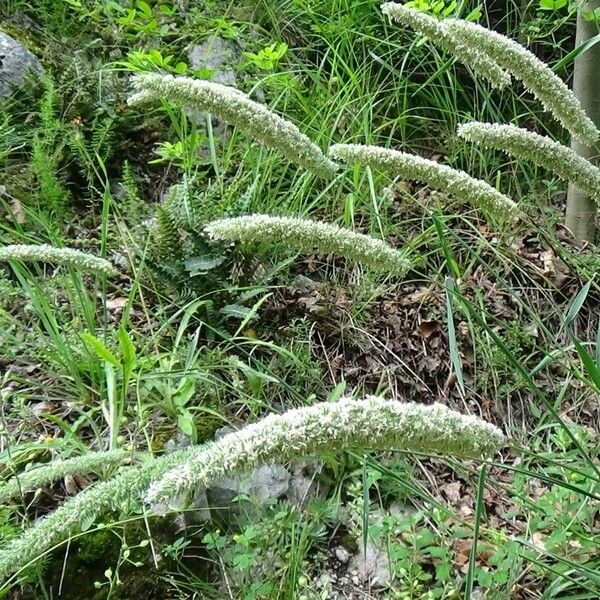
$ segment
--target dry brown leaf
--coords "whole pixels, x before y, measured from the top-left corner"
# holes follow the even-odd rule
[[[106,304],[106,308],[109,310],[119,310],[124,308],[128,304],[128,299],[124,297],[117,297],[115,298],[107,299]]]

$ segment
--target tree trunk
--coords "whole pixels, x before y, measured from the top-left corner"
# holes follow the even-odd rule
[[[573,91],[582,103],[583,108],[596,125],[600,127],[600,42],[580,55],[574,61],[574,72]],[[578,240],[594,241],[596,226],[596,203],[584,190],[576,188],[571,182],[568,187],[566,217],[566,224]],[[576,48],[600,32],[596,20],[589,21],[583,18],[584,13],[592,11],[600,6],[600,0],[587,0],[579,9],[577,20],[576,43]],[[576,153],[596,163],[598,154],[597,148],[589,148],[573,139],[570,146]]]

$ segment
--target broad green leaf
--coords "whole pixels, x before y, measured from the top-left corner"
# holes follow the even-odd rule
[[[82,338],[95,353],[100,358],[109,363],[118,369],[122,369],[121,364],[117,357],[113,354],[110,351],[100,340],[88,332],[81,333]]]

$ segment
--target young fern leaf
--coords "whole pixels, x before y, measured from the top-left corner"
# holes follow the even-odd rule
[[[97,518],[112,510],[125,508],[128,503],[138,501],[144,494],[149,502],[163,498],[171,501],[179,494],[190,490],[197,485],[206,485],[225,474],[230,475],[274,459],[294,458],[326,450],[340,450],[352,445],[382,449],[398,447],[407,450],[448,454],[477,458],[491,455],[505,443],[505,438],[499,429],[475,417],[462,415],[439,404],[424,406],[412,403],[404,404],[375,397],[368,397],[363,400],[342,399],[334,403],[323,403],[289,411],[281,415],[271,415],[256,423],[204,446],[184,449],[137,466],[129,467],[108,481],[97,484],[69,500],[49,515],[39,520],[0,550],[0,581],[15,573],[45,552],[94,523]]]
[[[69,475],[81,475],[103,468],[117,466],[127,457],[131,457],[132,453],[125,450],[120,449],[104,452],[91,452],[81,456],[63,460],[54,460],[46,464],[38,465],[14,476],[5,482],[0,484],[0,504],[11,498],[17,497],[24,493],[32,491],[40,487],[51,483]]]
[[[319,147],[315,144],[294,125],[276,114],[263,105],[252,100],[244,93],[234,88],[206,81],[169,75],[151,74],[134,76],[133,85],[136,92],[127,100],[131,104],[146,103],[159,100],[178,102],[187,107],[216,115],[222,120],[237,127],[267,147],[278,150],[289,160],[321,176],[330,177],[335,173],[337,166],[325,156]]]
[[[411,266],[405,252],[394,249],[381,240],[327,223],[291,217],[279,217],[257,214],[255,215],[216,220],[206,225],[206,230],[213,239],[267,244],[271,247],[276,246],[287,249],[310,252],[316,250],[323,254],[331,253],[343,256],[375,270],[385,271],[398,276],[404,274]]]
[[[408,6],[392,2],[381,4],[381,11],[392,20],[411,28],[427,38],[435,45],[458,58],[466,65],[470,67],[478,74],[489,80],[493,87],[502,88],[511,84],[510,74],[504,70],[492,59],[475,48],[459,46],[458,42],[446,30],[440,20]]]
[[[466,140],[480,144],[485,147],[497,149],[517,158],[528,160],[551,171],[564,180],[569,181],[600,202],[600,170],[571,149],[549,138],[512,125],[471,122],[458,126],[458,135]]]
[[[463,51],[469,51],[475,48],[486,55],[517,78],[542,104],[545,110],[549,112],[576,138],[586,145],[592,146],[600,137],[600,132],[584,111],[579,100],[561,79],[543,62],[527,49],[510,38],[471,22],[455,19],[443,20],[443,27],[457,44],[457,56],[461,56]]]
[[[424,183],[466,201],[491,214],[504,218],[514,215],[517,211],[517,206],[515,202],[485,182],[474,178],[462,171],[416,155],[379,147],[354,144],[340,144],[332,146],[329,150],[329,154],[336,159],[346,162],[363,164],[385,171],[395,176]]]
[[[100,273],[107,275],[113,275],[117,273],[115,267],[107,260],[78,250],[67,248],[59,248],[44,244],[39,245],[9,245],[0,247],[0,261],[11,261],[28,262],[37,261],[71,266],[81,270]]]
[[[192,490],[209,485],[215,479],[252,468],[273,460],[280,461],[329,450],[351,447],[367,447],[377,449],[398,448],[404,450],[445,454],[476,458],[488,456],[504,444],[504,436],[497,428],[474,417],[461,415],[440,404],[427,406],[414,403],[401,403],[371,396],[361,400],[343,398],[333,403],[323,403],[288,411],[282,415],[272,414],[261,420],[206,446],[193,449],[185,461],[175,467],[150,487],[146,499],[150,502],[169,502]]]

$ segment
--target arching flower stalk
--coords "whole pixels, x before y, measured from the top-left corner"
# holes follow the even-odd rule
[[[460,19],[451,19],[438,20],[410,7],[395,3],[386,3],[381,6],[383,12],[393,19],[413,28],[429,38],[431,42],[448,52],[473,69],[477,74],[490,80],[495,87],[504,87],[510,83],[510,75],[521,81],[525,87],[537,97],[545,108],[575,137],[585,144],[592,145],[600,138],[600,132],[586,114],[577,98],[564,82],[542,61],[523,46],[508,37],[471,22]]]
[[[432,44],[453,55],[466,65],[470,67],[479,75],[489,80],[493,87],[502,88],[510,85],[511,77],[509,73],[504,70],[494,61],[476,47],[471,48],[457,43],[453,36],[449,34],[441,21],[420,11],[405,5],[392,2],[381,4],[381,11],[392,20],[411,28],[429,39]]]
[[[5,482],[0,484],[0,504],[10,499],[56,481],[70,475],[83,475],[101,469],[118,466],[126,457],[131,457],[132,453],[122,449],[103,452],[91,452],[84,455],[63,460],[54,460],[46,464],[40,464],[13,476]]]
[[[187,457],[188,448],[155,459],[151,459],[140,465],[127,467],[111,479],[96,484],[68,500],[63,505],[47,516],[38,520],[16,538],[4,545],[0,551],[0,582],[17,572],[49,550],[91,526],[99,517],[115,510],[131,510],[131,504],[138,503],[152,481],[159,478]]]
[[[151,74],[134,76],[133,85],[136,92],[128,99],[129,104],[138,104],[161,100],[177,102],[191,109],[208,112],[235,126],[265,146],[279,151],[289,160],[321,176],[329,177],[335,173],[337,166],[325,156],[318,146],[314,143],[293,124],[279,116],[263,105],[252,100],[244,93],[234,88],[211,82],[169,75]]]
[[[385,271],[395,275],[403,275],[411,266],[406,253],[393,248],[381,240],[327,223],[291,217],[279,217],[257,214],[255,215],[216,220],[206,226],[207,232],[213,239],[267,244],[270,249],[274,246],[299,251],[311,252],[315,250],[323,254],[333,253],[355,261],[374,270]]]
[[[72,266],[83,271],[87,271],[101,273],[107,275],[113,275],[117,272],[114,266],[108,260],[77,250],[69,248],[60,248],[45,244],[37,245],[23,245],[19,244],[0,247],[0,261],[38,262],[42,262]]]
[[[527,49],[510,38],[471,22],[457,19],[447,19],[442,22],[444,28],[457,44],[457,55],[476,48],[509,72],[537,97],[544,107],[549,112],[576,138],[585,144],[591,146],[600,138],[600,132],[585,112],[576,96],[558,76],[543,62]]]
[[[419,156],[389,149],[355,144],[340,144],[330,147],[329,154],[336,159],[351,163],[358,163],[382,170],[399,177],[420,182],[464,200],[485,211],[502,218],[510,217],[517,212],[517,206],[515,202],[485,182],[474,178],[462,171]]]
[[[392,448],[479,458],[491,455],[505,443],[505,438],[499,429],[475,417],[462,415],[439,404],[424,406],[412,403],[404,404],[375,397],[368,397],[363,400],[342,399],[333,403],[323,403],[289,411],[281,415],[270,415],[261,421],[204,446],[184,449],[137,466],[129,467],[111,479],[87,489],[46,517],[39,520],[0,550],[0,580],[21,569],[42,554],[93,523],[99,517],[112,510],[127,508],[128,503],[134,503],[144,496],[152,502],[164,499],[170,502],[197,486],[205,486],[221,476],[234,474],[272,460],[282,460],[325,451],[339,451],[349,447],[388,449]]]
[[[489,148],[494,148],[520,159],[530,160],[539,166],[543,167],[554,173],[564,180],[571,182],[600,202],[600,170],[585,159],[578,155],[571,149],[549,138],[512,125],[471,122],[459,126],[458,135],[463,138]]]
[[[504,444],[504,436],[497,428],[474,417],[461,415],[440,404],[428,406],[412,403],[401,403],[371,396],[360,401],[344,398],[334,403],[324,403],[288,411],[282,415],[272,414],[262,420],[205,447],[194,449],[182,464],[178,465],[150,487],[146,501],[166,503],[192,490],[209,485],[215,479],[252,468],[273,460],[285,460],[322,451],[361,446],[376,449],[398,448],[403,450],[445,454],[476,458],[490,455]]]

